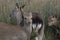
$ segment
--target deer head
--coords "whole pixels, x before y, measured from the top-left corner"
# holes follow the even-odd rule
[[[23,15],[24,12],[23,9],[25,5],[23,5],[20,7],[18,3],[14,4],[16,5],[12,12],[12,14],[10,16],[11,18],[16,20],[18,25],[20,25],[21,21],[23,21],[24,18]]]
[[[50,16],[48,19],[48,25],[50,25],[48,26],[57,25],[58,20],[57,19],[55,16]]]

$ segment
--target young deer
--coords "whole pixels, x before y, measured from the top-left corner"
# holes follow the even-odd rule
[[[30,12],[29,14],[25,14],[24,17],[24,27],[23,27],[26,33],[27,33],[28,39],[29,40],[30,40],[30,36],[32,31],[32,14]],[[26,15],[28,16],[25,16]]]
[[[32,19],[32,14],[30,13],[23,13],[21,12],[23,7],[20,7],[20,8],[17,6],[19,13],[21,13],[21,17],[20,21],[22,19],[23,20],[20,25],[14,25],[16,26],[8,24],[0,22],[0,40],[30,40],[31,30],[32,32],[32,21],[31,17]]]

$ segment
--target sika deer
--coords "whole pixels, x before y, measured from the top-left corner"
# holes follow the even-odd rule
[[[37,34],[37,36],[35,38],[35,40],[42,40],[44,32],[43,21],[40,14],[35,12],[33,12],[32,15],[32,19],[33,29],[33,33],[34,31],[36,35]]]
[[[59,32],[60,32],[59,24],[59,20],[58,20],[56,15],[52,15],[54,16],[49,16],[48,19],[48,26],[52,29],[52,33],[53,33],[56,40],[59,40],[59,38],[58,38],[60,34]]]
[[[32,19],[32,14],[30,13],[26,13],[18,12],[21,13],[21,19],[19,20],[23,20],[20,25],[14,25],[16,26],[8,24],[1,22],[0,23],[0,40],[30,40],[30,37],[32,29],[32,21],[31,17]],[[17,10],[20,11],[22,10],[22,7],[19,8],[18,6],[19,9]],[[17,14],[17,16],[18,16],[18,15]]]
[[[31,17],[29,14],[28,16],[24,15],[24,26],[22,28],[19,24],[19,26],[10,25],[5,23],[0,22],[0,40],[27,40],[27,37],[29,39],[31,32],[32,27],[31,29],[32,22]],[[26,17],[27,17],[27,18],[26,19]]]

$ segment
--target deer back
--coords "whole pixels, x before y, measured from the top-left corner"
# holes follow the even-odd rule
[[[16,25],[16,26],[4,23],[0,22],[0,40],[27,40],[27,35],[25,31],[19,26]]]

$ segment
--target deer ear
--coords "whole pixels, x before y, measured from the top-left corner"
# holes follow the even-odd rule
[[[22,5],[22,8],[26,7],[25,6],[25,5],[26,4]]]
[[[16,5],[18,9],[19,7],[18,3],[17,2]]]
[[[25,7],[25,4],[21,6],[20,9]]]

